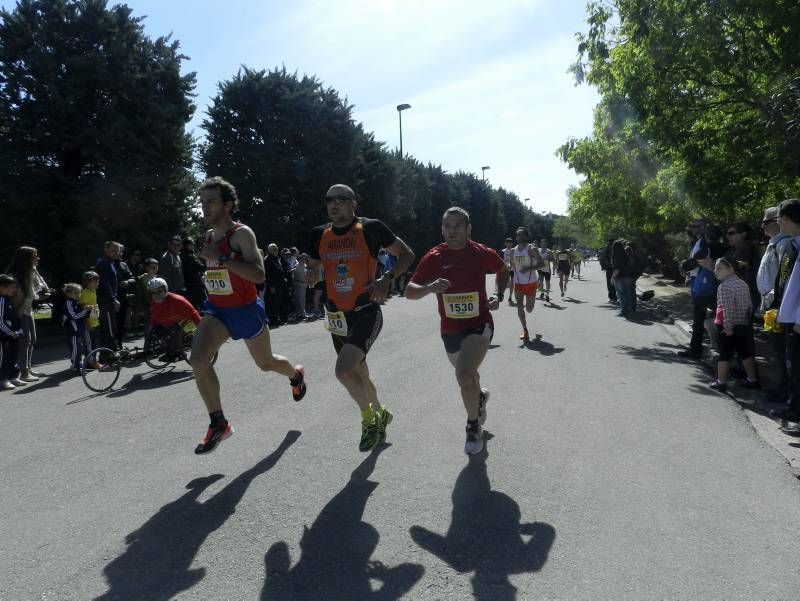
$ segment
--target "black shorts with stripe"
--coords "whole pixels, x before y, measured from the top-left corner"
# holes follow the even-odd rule
[[[379,304],[370,302],[344,314],[347,322],[347,336],[340,336],[332,333],[331,336],[337,355],[346,343],[360,348],[366,355],[382,329],[383,323],[382,313]]]

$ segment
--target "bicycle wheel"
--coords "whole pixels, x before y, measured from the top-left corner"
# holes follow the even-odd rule
[[[157,370],[162,369],[171,363],[165,356],[167,351],[164,347],[160,338],[154,336],[147,339],[144,345],[144,356],[146,364],[150,367]]]
[[[110,349],[101,347],[91,351],[86,357],[82,368],[81,375],[85,385],[91,390],[97,392],[104,392],[112,388],[117,381],[121,370],[121,362],[116,352]]]

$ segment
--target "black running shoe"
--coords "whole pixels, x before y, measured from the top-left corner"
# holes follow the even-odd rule
[[[204,439],[195,449],[195,454],[206,454],[211,452],[222,442],[234,434],[234,429],[227,421],[224,426],[210,426]]]

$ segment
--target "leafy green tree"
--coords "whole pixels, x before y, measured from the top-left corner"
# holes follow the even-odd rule
[[[195,185],[190,173],[192,142],[184,130],[195,109],[190,99],[196,81],[193,73],[181,75],[182,56],[178,42],[162,36],[153,41],[144,35],[141,19],[123,4],[108,8],[105,0],[20,0],[13,11],[0,10],[0,175],[5,183],[0,192],[0,209],[6,229],[0,245],[0,256],[8,257],[17,245],[30,244],[40,248],[45,259],[41,265],[56,281],[75,277],[101,254],[103,240],[112,239],[151,251],[155,240],[160,248],[169,235],[180,231],[182,213]]]
[[[349,105],[332,88],[325,88],[316,78],[288,73],[285,68],[268,71],[257,71],[244,67],[230,80],[222,82],[203,123],[207,136],[200,153],[200,167],[208,176],[221,175],[235,185],[240,197],[242,218],[255,230],[262,244],[274,241],[284,245],[295,244],[307,238],[309,229],[324,217],[324,193],[331,184],[352,182],[358,174],[363,181],[371,180],[364,171],[357,168],[358,159],[370,161],[380,170],[384,170],[378,148],[353,122]]]

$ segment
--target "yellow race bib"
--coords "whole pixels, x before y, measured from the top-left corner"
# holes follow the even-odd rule
[[[205,272],[204,279],[205,285],[208,291],[209,295],[218,296],[225,296],[233,294],[233,290],[228,269],[210,269]]]
[[[344,312],[340,311],[333,312],[326,309],[326,320],[324,324],[325,329],[332,334],[343,337],[346,337],[348,333],[348,327]]]
[[[446,317],[453,319],[465,319],[474,318],[479,316],[479,292],[472,292],[451,294],[443,293],[442,296]]]

